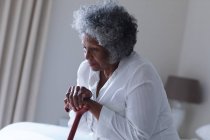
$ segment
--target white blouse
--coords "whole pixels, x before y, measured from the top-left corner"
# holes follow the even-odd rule
[[[108,80],[100,90],[97,99],[96,96],[96,91],[97,85],[99,81],[99,71],[92,71],[87,61],[82,62],[78,70],[78,77],[77,82],[78,86],[83,86],[87,88],[91,91],[93,95],[92,99],[98,102],[103,105],[102,109],[100,113],[99,120],[96,120],[92,114],[88,112],[84,114],[81,120],[79,125],[79,129],[88,133],[93,133],[94,139],[99,140],[180,140],[173,124],[170,109],[163,85],[161,80],[152,64],[140,56],[134,51],[129,57],[127,57],[120,61],[118,68],[116,69]],[[75,113],[71,110],[69,125],[71,125],[74,119],[72,118]]]

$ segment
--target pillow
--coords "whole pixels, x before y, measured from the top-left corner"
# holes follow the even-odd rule
[[[209,125],[205,125],[198,128],[196,131],[197,136],[198,136],[203,140],[210,140],[210,123]]]

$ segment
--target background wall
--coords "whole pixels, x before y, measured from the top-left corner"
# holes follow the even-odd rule
[[[164,83],[168,75],[174,75],[178,74],[183,76],[187,76],[197,78],[202,81],[204,85],[208,85],[210,81],[207,75],[210,68],[210,64],[207,61],[209,50],[209,25],[209,19],[207,19],[207,15],[209,15],[209,3],[208,1],[184,0],[171,1],[165,0],[157,0],[153,1],[143,0],[132,0],[128,1],[124,0],[120,0],[120,3],[125,6],[127,10],[137,18],[139,26],[138,40],[135,50],[150,60],[151,60],[156,67]],[[78,0],[73,2],[68,0],[55,0],[53,3],[52,15],[51,20],[47,46],[41,83],[40,93],[38,99],[37,109],[35,118],[37,122],[41,122],[54,124],[58,124],[59,119],[67,116],[63,109],[63,100],[66,92],[69,86],[76,84],[76,72],[79,65],[83,58],[83,54],[81,44],[77,34],[71,27],[73,11],[79,8],[79,6],[94,0]],[[192,105],[188,108],[195,108],[194,122],[190,124],[186,123],[186,127],[190,126],[183,135],[192,136],[194,131],[198,126],[208,122],[208,117],[204,117],[209,114],[204,111],[200,111],[201,108],[207,109],[209,103],[208,99],[203,105]],[[197,69],[201,66],[201,70]]]
[[[206,124],[210,124],[210,108],[209,110],[210,104],[210,66],[210,17],[209,19],[210,13],[210,0],[203,0],[199,1],[195,0],[189,0],[189,7],[184,37],[182,46],[181,57],[179,65],[178,75],[188,77],[199,79],[203,87],[204,99],[203,103],[198,105],[188,104],[187,108],[188,108],[187,112],[188,116],[186,116],[186,120],[183,128],[182,135],[186,137],[189,136],[195,136],[195,131],[198,127]]]

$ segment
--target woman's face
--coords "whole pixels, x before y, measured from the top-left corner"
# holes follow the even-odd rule
[[[108,51],[98,44],[98,43],[95,39],[91,38],[87,35],[83,35],[82,42],[84,49],[84,55],[87,60],[89,64],[92,69],[92,70],[96,71],[100,71],[104,70],[110,66],[110,64],[108,62]]]

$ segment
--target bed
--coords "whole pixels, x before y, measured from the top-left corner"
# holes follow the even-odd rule
[[[196,130],[196,134],[200,139],[205,140],[210,140],[210,124],[205,124],[207,125],[204,125],[200,127]]]
[[[70,129],[67,127],[53,125],[40,123],[28,122],[21,122],[17,123],[11,124],[7,126],[0,130],[0,140],[41,140],[66,140],[68,136]],[[80,132],[76,132],[74,140],[91,140],[91,135],[84,134]]]
[[[68,136],[70,130],[69,128],[64,126],[60,126],[48,124],[39,123],[29,122],[21,122],[17,123],[11,124],[7,126],[0,130],[0,140],[45,140],[66,140]],[[210,140],[210,136],[209,131],[210,133],[210,124],[208,125],[206,125],[202,126],[196,130],[196,133],[198,137],[202,140]],[[80,132],[76,132],[76,134],[74,140],[91,140],[92,138],[92,136]],[[184,140],[198,140],[196,139],[181,139]]]

